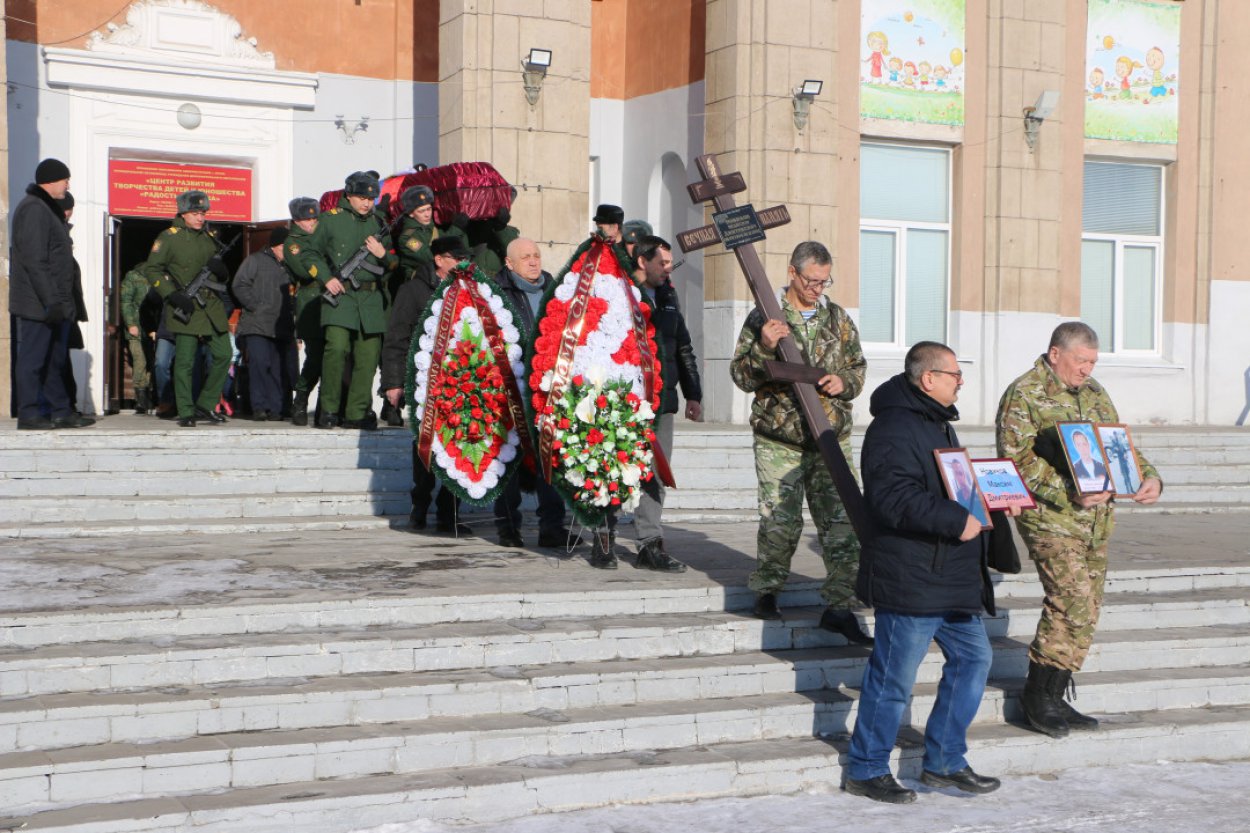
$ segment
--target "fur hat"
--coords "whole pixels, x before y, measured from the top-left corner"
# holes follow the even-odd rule
[[[416,185],[405,190],[401,195],[400,200],[402,213],[407,214],[420,207],[434,204],[435,195],[431,188],[421,185]]]
[[[652,226],[644,220],[634,219],[623,224],[622,229],[622,241],[627,244],[636,244],[641,237],[650,236],[654,234]]]
[[[288,205],[290,214],[292,220],[303,220],[317,218],[319,211],[319,205],[317,200],[307,197],[298,197],[291,200]]]
[[[459,261],[469,259],[472,253],[466,248],[461,238],[453,236],[443,236],[434,240],[430,246],[431,256],[446,255],[454,256]]]
[[[618,206],[610,204],[600,204],[597,208],[592,221],[598,224],[612,224],[619,225],[624,222],[624,213],[622,208]]]
[[[379,180],[368,172],[361,172],[357,171],[349,175],[345,181],[344,195],[366,197],[370,199],[376,199],[379,194]]]
[[[39,163],[35,172],[35,184],[46,184],[63,180],[69,179],[71,175],[68,167],[58,159],[48,157]]]
[[[178,195],[176,199],[177,213],[182,214],[193,212],[207,212],[210,208],[210,201],[209,197],[205,192],[198,190],[190,190]]]

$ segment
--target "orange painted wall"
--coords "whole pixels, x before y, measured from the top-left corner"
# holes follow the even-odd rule
[[[211,0],[214,7],[238,19],[245,37],[255,37],[260,51],[273,52],[278,70],[331,73],[392,80],[438,82],[438,0]],[[6,13],[9,17],[9,39],[70,48],[83,48],[88,35],[110,22],[125,23],[126,12],[116,0],[8,0]],[[358,33],[352,39],[346,33]]]
[[[595,98],[626,99],[686,86],[704,78],[705,64],[705,0],[592,0],[592,49],[591,96]]]

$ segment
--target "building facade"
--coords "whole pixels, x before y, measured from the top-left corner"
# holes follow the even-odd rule
[[[79,207],[74,234],[93,314],[77,369],[97,412],[118,396],[108,389],[108,292],[112,275],[160,222],[128,215],[122,189],[138,163],[245,172],[238,225],[282,219],[288,198],[335,188],[352,169],[398,172],[417,162],[489,161],[518,188],[513,223],[542,244],[546,267],[557,269],[586,232],[594,204],[613,201],[667,238],[711,220],[685,193],[698,155],[716,152],[723,170],[742,172],[749,189],[738,198],[759,208],[785,204],[792,219],[757,245],[775,285],[783,282],[787,255],[801,239],[820,239],[835,255],[833,298],[853,314],[869,360],[869,389],[898,371],[907,346],[923,337],[946,341],[959,353],[967,384],[959,406],[968,422],[991,422],[1001,391],[1037,357],[1057,322],[1080,318],[1094,324],[1104,343],[1098,371],[1129,423],[1241,424],[1250,409],[1250,330],[1239,320],[1250,304],[1250,277],[1239,229],[1250,177],[1235,124],[1250,87],[1239,67],[1250,59],[1250,4],[1229,0],[336,0],[214,0],[137,0],[121,12],[107,0],[9,0],[7,52],[10,189],[23,189],[40,157],[55,156],[69,163]],[[727,367],[739,327],[753,304],[733,255],[713,248],[683,256],[675,277],[705,372],[705,412],[716,421],[745,422],[750,400],[731,385]],[[553,51],[533,103],[527,98],[520,60],[533,48]]]

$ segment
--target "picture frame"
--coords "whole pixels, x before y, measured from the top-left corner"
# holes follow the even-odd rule
[[[1014,461],[1008,458],[985,458],[971,460],[972,470],[990,512],[1008,510],[1014,506],[1023,510],[1036,508],[1036,502],[1026,485]]]
[[[973,472],[970,456],[965,448],[934,449],[934,455],[948,498],[957,502],[971,513],[981,524],[983,529],[987,530],[993,527],[990,511]]]
[[[1104,458],[1108,462],[1107,470],[1112,482],[1115,497],[1133,497],[1141,487],[1143,479],[1131,433],[1128,425],[1117,423],[1096,423],[1095,427],[1099,441],[1102,447]]]
[[[1093,423],[1086,421],[1056,422],[1069,473],[1078,494],[1082,495],[1097,494],[1114,489],[1109,473],[1109,466]]]

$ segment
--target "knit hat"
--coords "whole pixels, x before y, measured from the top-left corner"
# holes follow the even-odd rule
[[[431,256],[444,255],[452,255],[459,261],[471,258],[471,253],[460,238],[455,236],[444,236],[436,239],[430,244]]]
[[[71,211],[75,206],[75,199],[71,192],[66,191],[65,195],[57,201],[63,211]]]
[[[35,184],[46,184],[68,179],[71,175],[68,167],[58,159],[48,158],[39,163],[35,172]]]
[[[288,237],[288,228],[285,226],[276,226],[270,232],[268,243],[269,248],[283,245]]]

